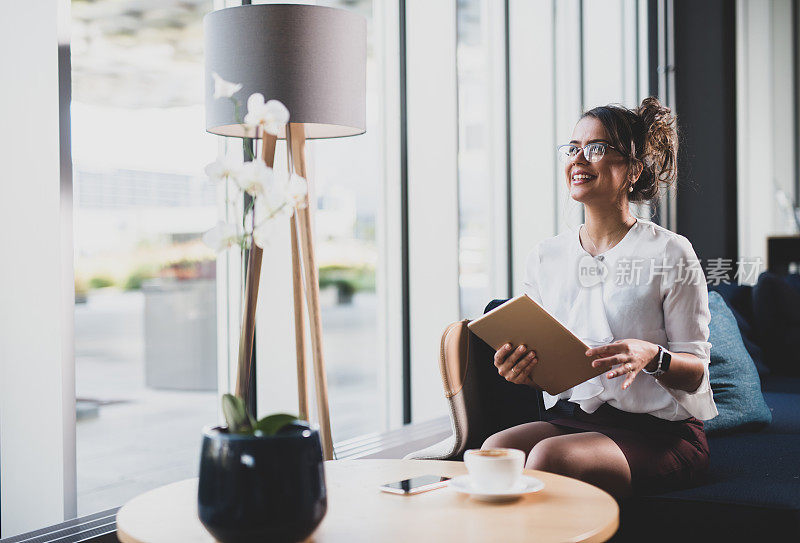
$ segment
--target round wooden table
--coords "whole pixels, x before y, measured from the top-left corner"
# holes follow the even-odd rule
[[[442,488],[411,496],[396,495],[378,491],[378,485],[424,474],[455,476],[467,473],[462,462],[406,460],[342,460],[326,462],[326,479],[328,494],[328,509],[325,518],[309,540],[314,542],[387,541],[505,541],[539,541],[599,542],[608,540],[618,529],[619,510],[616,501],[607,493],[593,486],[574,479],[539,471],[525,470],[545,483],[544,489],[513,502],[499,503],[480,502],[448,488]],[[117,536],[122,543],[211,543],[215,541],[198,520],[196,509],[197,479],[191,479],[161,487],[138,496],[122,507],[117,514]]]

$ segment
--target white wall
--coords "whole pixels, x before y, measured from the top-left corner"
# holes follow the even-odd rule
[[[68,488],[71,455],[64,448],[74,445],[74,426],[70,427],[68,413],[74,414],[73,356],[70,343],[71,297],[64,284],[65,270],[62,266],[62,214],[60,197],[57,35],[58,2],[54,0],[34,0],[7,5],[0,20],[0,72],[5,83],[0,94],[0,114],[4,129],[0,134],[0,160],[4,165],[0,203],[0,252],[4,261],[0,269],[0,482],[0,515],[2,538],[62,521],[68,504],[74,504],[74,487]]]
[[[511,141],[513,276],[512,293],[522,293],[525,260],[528,253],[540,240],[555,234],[558,215],[556,182],[557,162],[555,155],[556,140],[555,129],[555,85],[552,79],[555,69],[554,44],[554,11],[553,0],[510,0],[509,9]]]
[[[795,76],[792,10],[792,0],[772,0],[772,27],[770,48],[772,81],[771,88],[771,118],[773,122],[773,133],[772,158],[775,184],[788,195],[790,200],[794,200],[795,176],[795,162],[798,151],[793,144],[795,119],[794,88]],[[794,222],[787,222],[783,211],[777,207],[772,226],[776,233],[793,233]]]
[[[563,164],[556,160],[555,146],[570,141],[572,132],[584,108],[582,100],[588,87],[586,75],[581,69],[582,56],[579,35],[580,11],[581,3],[577,0],[563,0],[555,2],[555,34],[554,38],[555,54],[554,72],[548,76],[555,79],[555,124],[552,129],[555,135],[554,145],[550,150],[550,160],[555,164],[556,206],[556,233],[573,228],[583,222],[582,207],[570,198],[563,171]],[[590,25],[584,21],[584,34]],[[597,51],[592,54],[601,55],[602,51]],[[547,80],[547,75],[541,79]]]
[[[508,280],[508,213],[508,174],[506,104],[506,43],[505,10],[504,2],[495,2],[483,0],[481,18],[487,36],[488,78],[488,102],[489,120],[488,125],[489,139],[488,155],[490,178],[492,189],[491,225],[489,231],[492,236],[490,243],[491,250],[489,258],[490,290],[493,296],[504,297],[508,291],[513,289],[514,285],[509,289]]]
[[[624,56],[626,35],[625,20],[623,10],[625,3],[621,0],[605,0],[601,2],[583,2],[584,29],[583,46],[584,70],[584,110],[610,103],[625,103],[625,69]],[[637,105],[629,103],[625,106]]]
[[[384,134],[383,159],[384,172],[383,182],[379,183],[379,215],[384,218],[376,226],[380,262],[385,264],[376,271],[376,290],[378,294],[379,342],[383,349],[383,372],[381,384],[386,395],[386,407],[385,418],[388,429],[403,425],[403,398],[402,375],[403,354],[402,307],[402,255],[399,249],[402,243],[400,174],[400,59],[399,26],[400,11],[398,2],[374,2],[373,17],[375,28],[382,28],[375,45],[377,56],[384,59],[382,67],[383,97],[382,109]]]
[[[739,255],[741,259],[761,259],[764,270],[766,265],[766,238],[771,235],[792,233],[793,227],[778,204],[775,194],[776,189],[781,188],[791,201],[794,197],[795,156],[793,127],[794,109],[792,89],[794,72],[792,48],[791,0],[750,1],[738,0],[736,6],[737,34],[736,38],[737,58],[737,180]]]
[[[423,0],[406,0],[407,100],[409,229],[409,257],[412,417],[415,422],[447,413],[438,365],[441,334],[448,324],[459,319],[457,159],[456,24],[456,0],[427,1]]]

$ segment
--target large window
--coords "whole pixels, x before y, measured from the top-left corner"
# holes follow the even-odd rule
[[[315,218],[316,247],[320,278],[323,331],[334,442],[341,442],[367,433],[381,431],[387,427],[386,362],[380,342],[383,304],[376,288],[376,278],[383,270],[376,240],[383,219],[380,208],[381,186],[384,182],[383,61],[380,40],[385,22],[379,0],[323,0],[316,4],[351,10],[367,18],[367,129],[365,135],[312,142],[318,207]]]
[[[237,334],[229,336],[231,326],[238,326],[237,274],[220,276],[227,284],[218,288],[216,272],[237,267],[215,266],[215,255],[203,246],[199,236],[217,221],[221,193],[203,177],[202,167],[215,158],[220,139],[204,133],[202,16],[214,7],[212,0],[162,2],[158,7],[143,7],[133,2],[102,0],[94,2],[73,2],[72,20],[74,190],[76,303],[75,322],[77,414],[77,478],[79,515],[118,505],[145,489],[196,474],[200,428],[218,419],[218,376],[229,376],[227,349],[234,353]],[[384,180],[383,75],[382,46],[375,33],[384,23],[382,6],[374,11],[372,0],[350,1],[329,0],[318,4],[357,11],[368,20],[367,99],[367,133],[362,136],[308,143],[316,199],[315,238],[320,277],[323,330],[334,439],[339,442],[388,427],[386,362],[381,344],[387,326],[376,286],[376,275],[382,272],[376,237],[381,227],[381,184]],[[228,326],[218,326],[217,310],[232,314]],[[282,365],[281,373],[294,371],[290,363]],[[265,398],[261,409],[270,409],[270,398]],[[262,348],[259,355],[268,357],[271,350]]]
[[[75,343],[77,415],[77,473],[78,515],[83,515],[120,505],[143,490],[196,475],[201,427],[217,420],[217,348],[215,255],[201,243],[200,235],[217,221],[217,192],[203,174],[203,166],[215,158],[217,140],[204,132],[202,16],[212,9],[212,0],[168,1],[152,4],[127,1],[100,0],[92,2],[72,1],[72,124],[74,187]]]

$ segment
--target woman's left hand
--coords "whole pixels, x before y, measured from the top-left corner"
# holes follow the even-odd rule
[[[605,375],[610,379],[629,373],[621,388],[626,390],[634,380],[641,369],[654,362],[658,353],[658,346],[646,341],[635,339],[624,339],[603,346],[592,348],[586,351],[586,355],[592,357],[599,357],[592,361],[592,368],[612,369]]]

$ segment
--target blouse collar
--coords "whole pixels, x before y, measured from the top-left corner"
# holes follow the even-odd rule
[[[636,218],[636,222],[631,226],[623,237],[614,245],[605,251],[597,255],[592,255],[582,246],[580,238],[580,231],[581,227],[585,227],[585,223],[582,223],[577,230],[576,243],[576,247],[579,253],[602,260],[619,247],[627,242],[629,238],[633,237],[632,233],[643,221],[640,219]]]

